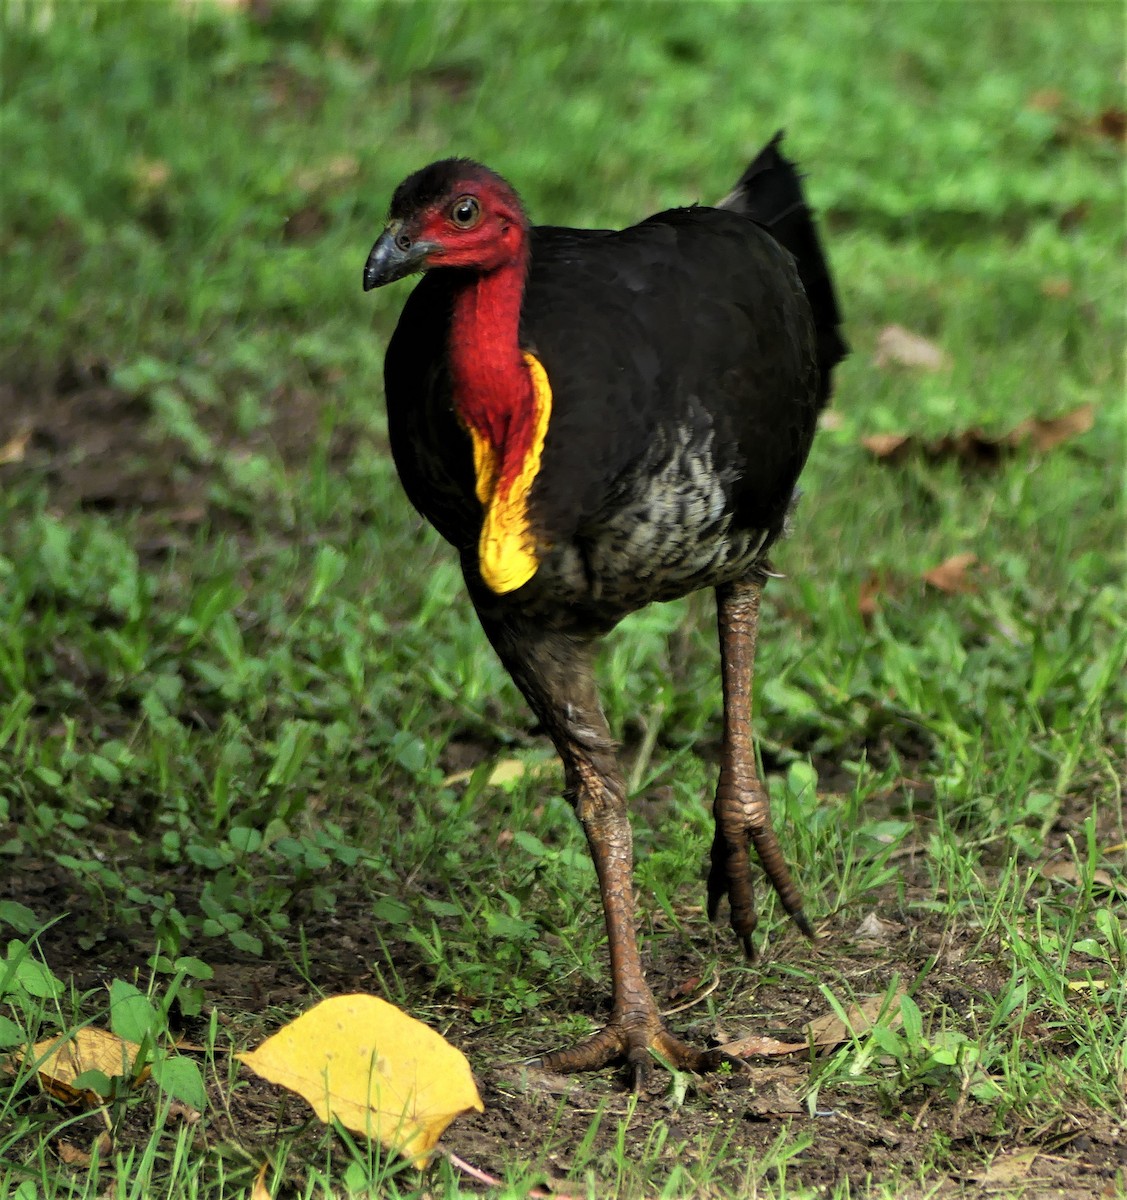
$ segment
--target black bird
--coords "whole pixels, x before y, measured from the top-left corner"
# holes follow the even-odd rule
[[[632,610],[711,586],[717,592],[724,730],[708,888],[709,917],[727,894],[732,927],[750,956],[756,921],[749,856],[752,844],[785,909],[808,935],[811,930],[771,826],[767,793],[757,774],[751,731],[752,678],[760,598],[770,549],[782,534],[835,367],[847,352],[830,272],[795,167],[780,152],[781,133],[765,147],[719,206],[671,209],[620,231],[532,226],[513,187],[490,169],[464,158],[439,161],[408,177],[393,194],[388,222],[364,268],[364,290],[427,271],[407,301],[386,355],[385,378],[391,448],[404,488],[415,507],[458,551],[468,590],[485,632],[562,757],[568,795],[586,832],[600,883],[609,943],[613,996],[610,1020],[592,1039],[537,1060],[551,1071],[585,1070],[624,1058],[640,1084],[652,1047],[682,1069],[704,1070],[721,1057],[686,1045],[666,1029],[646,980],[635,932],[631,837],[624,782],[593,678],[597,640]]]

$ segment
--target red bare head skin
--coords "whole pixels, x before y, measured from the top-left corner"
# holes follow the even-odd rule
[[[419,272],[448,269],[453,308],[449,333],[448,360],[456,407],[464,424],[487,442],[493,455],[497,485],[503,487],[519,473],[533,436],[534,398],[532,382],[520,343],[521,309],[530,249],[530,224],[514,189],[500,176],[470,159],[447,159],[424,168],[405,180],[393,194],[387,227],[374,246],[363,271],[365,291]]]
[[[454,159],[433,164],[412,176],[399,186],[391,203],[390,222],[398,224],[398,235],[428,246],[424,268],[453,267],[490,272],[507,265],[525,262],[527,251],[528,219],[512,186],[489,169],[468,160]]]

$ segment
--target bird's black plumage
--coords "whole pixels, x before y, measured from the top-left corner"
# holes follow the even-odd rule
[[[553,409],[541,466],[530,496],[530,519],[544,551],[536,576],[514,595],[498,599],[563,623],[605,628],[634,608],[746,573],[750,545],[762,556],[779,534],[810,446],[832,366],[843,354],[832,287],[792,168],[784,162],[750,171],[733,194],[732,209],[700,207],[669,210],[619,232],[533,227],[530,263],[521,316],[521,343],[542,361],[552,387]],[[461,552],[472,585],[481,511],[475,496],[470,441],[455,413],[447,360],[450,313],[461,270],[433,270],[419,283],[404,308],[385,363],[391,446],[411,502]],[[772,206],[796,232],[800,248],[817,252],[806,273],[820,280],[820,314],[814,315],[793,256],[771,233]],[[400,187],[391,210],[441,194],[445,173],[428,176],[426,169]],[[766,183],[775,191],[755,207],[755,220],[736,209],[746,189]],[[624,513],[653,534],[622,529]],[[686,548],[677,566],[671,541]],[[763,154],[780,159],[774,142]]]
[[[624,1056],[640,1081],[652,1049],[687,1070],[716,1065],[717,1052],[700,1053],[668,1033],[645,979],[634,930],[631,839],[624,783],[598,699],[591,663],[597,638],[632,610],[709,586],[716,589],[721,652],[724,729],[708,890],[709,915],[728,897],[733,928],[750,954],[755,918],[748,850],[753,845],[786,910],[811,932],[771,826],[767,793],[757,775],[750,733],[752,676],[764,558],[784,526],[844,344],[836,295],[797,171],[781,154],[778,136],[759,155],[720,206],[672,209],[621,231],[528,227],[518,199],[501,177],[465,159],[444,160],[415,173],[395,191],[388,228],[367,259],[365,288],[432,267],[407,300],[384,362],[389,434],[399,474],[412,504],[458,549],[471,598],[492,644],[562,755],[567,792],[586,831],[600,881],[611,956],[613,1006],[607,1025],[581,1046],[546,1055],[541,1062],[553,1070],[584,1070]],[[513,445],[524,476],[517,513],[517,560],[533,569],[504,576],[483,565],[497,514],[498,480]],[[547,406],[535,381],[541,366],[551,389]]]

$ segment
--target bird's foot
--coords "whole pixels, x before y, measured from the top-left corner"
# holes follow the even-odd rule
[[[561,1074],[598,1070],[612,1062],[622,1061],[630,1068],[634,1091],[642,1091],[655,1054],[677,1070],[704,1073],[718,1069],[723,1063],[742,1068],[740,1061],[718,1050],[700,1050],[670,1034],[656,1010],[616,1017],[591,1037],[571,1047],[551,1052],[529,1060],[529,1064]]]
[[[814,937],[813,930],[803,910],[800,895],[790,875],[770,821],[766,793],[757,779],[742,792],[733,793],[722,787],[718,793],[716,807],[716,828],[707,885],[709,919],[716,922],[721,900],[727,895],[730,906],[730,923],[749,961],[755,958],[752,936],[757,925],[749,850],[753,847],[785,910],[807,937]]]

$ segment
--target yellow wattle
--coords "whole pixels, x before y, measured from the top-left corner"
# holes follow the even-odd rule
[[[485,583],[497,594],[504,594],[519,588],[535,574],[539,564],[536,544],[529,524],[528,497],[539,469],[551,411],[552,395],[546,372],[534,354],[523,352],[532,384],[533,435],[517,474],[503,490],[497,488],[501,454],[479,431],[469,426],[473,449],[477,496],[485,511],[479,542],[479,569]]]

